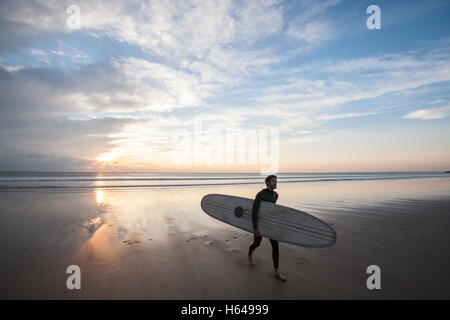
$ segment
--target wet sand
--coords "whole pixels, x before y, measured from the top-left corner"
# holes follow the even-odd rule
[[[254,254],[255,267],[247,266],[247,254],[252,235],[211,218],[200,210],[200,200],[206,193],[219,193],[252,197],[264,186],[240,186],[213,188],[182,188],[129,190],[47,191],[0,192],[0,245],[1,253],[0,298],[5,299],[373,299],[450,298],[450,231],[450,179],[416,179],[404,181],[364,181],[279,184],[279,203],[303,210],[331,223],[338,235],[336,246],[320,249],[306,248],[280,243],[280,269],[289,279],[284,283],[272,277],[271,245],[265,238]],[[66,267],[77,264],[81,269],[81,290],[68,290],[66,286]],[[367,290],[367,266],[374,264],[381,267],[381,290]]]

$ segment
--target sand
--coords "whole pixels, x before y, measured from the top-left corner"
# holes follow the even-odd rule
[[[253,186],[245,186],[222,188],[194,188],[153,190],[100,190],[77,192],[1,192],[0,241],[1,254],[0,298],[5,299],[413,299],[450,298],[450,232],[450,179],[425,180],[311,183],[279,185],[279,204],[292,206],[313,214],[331,224],[337,232],[338,240],[334,247],[320,249],[306,248],[280,243],[280,269],[288,279],[285,283],[272,277],[271,245],[265,238],[254,254],[255,267],[247,265],[247,254],[252,235],[211,218],[201,211],[200,202],[202,195],[213,192],[252,197],[260,188]],[[68,265],[78,265],[81,270],[81,290],[68,290],[66,284]],[[369,290],[366,285],[368,265],[378,265],[381,269],[381,290]]]

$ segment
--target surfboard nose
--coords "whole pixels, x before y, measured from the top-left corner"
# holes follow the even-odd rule
[[[243,208],[239,206],[235,208],[234,211],[234,215],[239,218],[240,217],[243,215]]]

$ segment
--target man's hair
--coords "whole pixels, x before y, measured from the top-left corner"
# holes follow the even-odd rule
[[[277,178],[277,176],[275,175],[270,175],[266,177],[265,182],[267,186],[268,184],[272,178]]]

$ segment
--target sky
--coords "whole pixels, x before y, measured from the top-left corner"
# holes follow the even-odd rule
[[[263,168],[273,172],[441,171],[450,169],[450,2],[445,0],[411,1],[298,0],[294,1],[261,0],[257,1],[101,1],[95,0],[81,1],[4,1],[0,1],[0,171],[96,171],[141,172],[259,172]],[[369,28],[379,17],[380,28]],[[367,10],[372,5],[378,6],[379,11]]]

